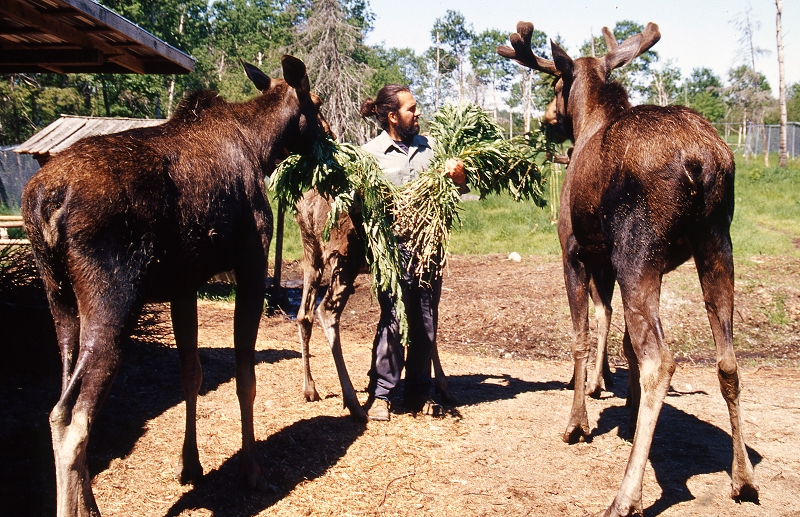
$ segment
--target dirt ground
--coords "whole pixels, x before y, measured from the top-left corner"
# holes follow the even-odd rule
[[[148,333],[133,340],[111,393],[93,429],[89,452],[95,497],[103,515],[181,516],[414,515],[586,516],[601,512],[614,498],[631,446],[620,434],[629,421],[624,401],[627,370],[621,354],[622,311],[617,296],[611,338],[615,387],[587,403],[593,434],[588,442],[569,446],[560,441],[571,402],[569,349],[570,325],[559,259],[527,256],[519,264],[498,256],[471,257],[453,256],[444,283],[439,330],[441,360],[460,403],[437,419],[397,412],[389,422],[356,423],[343,408],[333,362],[319,327],[314,332],[312,368],[323,401],[305,404],[301,392],[301,362],[293,314],[299,292],[299,265],[289,264],[284,272],[285,298],[276,314],[262,320],[257,349],[256,443],[263,468],[276,493],[252,493],[238,486],[236,453],[241,445],[239,413],[233,378],[232,303],[201,300],[199,313],[201,358],[205,376],[199,405],[198,442],[206,476],[197,486],[182,486],[173,478],[185,426],[178,363],[164,313],[152,315]],[[800,414],[800,259],[760,257],[737,264],[736,341],[742,376],[745,436],[761,489],[760,505],[730,500],[731,428],[716,378],[713,345],[694,268],[690,263],[666,278],[661,298],[663,328],[679,364],[661,415],[645,476],[643,499],[646,516],[800,516],[800,448],[796,447]],[[32,369],[22,362],[0,380],[0,515],[54,515],[54,479],[47,414],[59,394],[58,364],[29,350],[44,368]],[[363,275],[341,323],[345,358],[359,396],[365,400],[371,343],[379,311]]]

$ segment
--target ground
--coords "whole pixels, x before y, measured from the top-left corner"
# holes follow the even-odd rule
[[[554,257],[523,257],[519,263],[497,256],[451,258],[444,283],[439,334],[442,363],[461,402],[438,419],[397,412],[389,422],[356,423],[343,408],[333,363],[319,327],[314,330],[312,368],[323,401],[306,404],[301,393],[301,363],[293,314],[299,279],[298,264],[288,264],[284,272],[286,299],[272,316],[263,318],[257,345],[256,439],[261,464],[276,494],[251,493],[237,485],[240,424],[233,377],[232,302],[204,300],[200,303],[200,348],[205,377],[199,405],[198,442],[206,477],[195,487],[178,485],[173,473],[182,438],[184,418],[177,357],[162,307],[152,307],[146,331],[133,340],[110,395],[94,427],[89,452],[94,490],[102,515],[265,516],[327,515],[582,516],[599,513],[611,502],[622,477],[631,445],[619,435],[628,420],[625,404],[626,364],[619,353],[623,315],[617,296],[611,338],[615,385],[599,399],[587,401],[592,434],[590,441],[569,446],[560,441],[571,401],[570,326],[560,264]],[[663,328],[679,364],[662,412],[645,476],[643,498],[646,516],[755,515],[800,516],[800,450],[795,445],[800,424],[800,259],[763,257],[737,262],[735,332],[742,377],[745,436],[761,489],[760,505],[730,500],[731,428],[716,377],[713,345],[694,268],[689,263],[665,278],[661,299]],[[32,370],[22,362],[0,382],[0,400],[11,402],[0,418],[0,515],[53,515],[54,484],[47,414],[59,393],[58,367],[51,356],[30,355],[48,367]],[[341,322],[345,357],[358,394],[364,400],[372,339],[379,311],[363,275]]]

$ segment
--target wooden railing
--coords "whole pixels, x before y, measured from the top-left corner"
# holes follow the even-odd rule
[[[0,215],[0,246],[29,245],[30,243],[28,239],[15,239],[9,238],[8,231],[9,228],[23,228],[23,221],[21,216]]]

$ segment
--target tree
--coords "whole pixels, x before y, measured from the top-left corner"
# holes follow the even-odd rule
[[[787,89],[787,120],[796,121],[800,121],[800,83],[795,83],[788,88]]]
[[[753,111],[753,119],[764,125],[765,108],[768,103],[769,97],[762,94],[763,90],[760,84],[760,75],[757,71],[755,63],[757,57],[769,53],[769,51],[756,46],[754,42],[754,34],[760,27],[760,23],[752,18],[752,6],[748,6],[746,10],[739,14],[732,22],[737,30],[741,32],[739,43],[738,58],[749,65],[739,70],[747,73],[737,79],[741,81],[749,79],[751,88],[739,90],[748,93],[744,95],[749,97],[749,106]],[[767,144],[766,131],[762,131],[765,167],[769,165],[769,150]],[[747,148],[745,148],[745,157],[747,160]],[[745,116],[742,121],[747,121]],[[767,84],[767,91],[770,89]]]
[[[672,66],[669,61],[657,67],[651,67],[651,74],[652,78],[648,90],[648,101],[659,106],[665,106],[678,103],[680,94],[680,88],[681,70]]]
[[[742,138],[746,140],[747,122],[753,120],[763,121],[764,108],[771,102],[770,87],[764,75],[754,71],[748,65],[741,65],[729,71],[729,85],[725,90],[728,104],[734,115],[738,114],[742,123]],[[747,147],[745,147],[745,158],[748,159]],[[765,163],[768,167],[768,157],[765,157]],[[763,146],[766,150],[766,140]]]
[[[469,51],[470,62],[474,74],[479,84],[490,87],[493,101],[493,115],[496,121],[498,101],[497,91],[508,91],[513,76],[516,71],[514,62],[504,58],[497,53],[497,46],[505,43],[508,38],[507,34],[495,29],[488,29],[475,36]]]
[[[362,121],[359,110],[362,93],[370,90],[372,70],[367,64],[355,60],[354,55],[362,56],[367,52],[362,43],[363,35],[360,27],[348,23],[345,11],[338,0],[314,0],[311,13],[298,32],[298,39],[291,47],[306,64],[310,80],[314,90],[324,102],[325,116],[333,131],[340,139],[362,143],[366,141],[368,136],[367,127]]]
[[[780,133],[779,156],[779,165],[786,168],[787,162],[787,121],[786,88],[783,50],[781,17],[782,15],[782,4],[781,0],[776,0],[777,15],[776,16],[776,30],[777,48],[779,68],[779,95],[780,117]]]
[[[723,97],[723,86],[719,77],[715,75],[711,69],[707,68],[697,68],[692,71],[691,77],[684,83],[684,101],[687,106],[693,108],[706,118],[712,122],[722,121],[726,114],[726,106]]]
[[[467,51],[474,37],[473,29],[471,25],[467,25],[464,17],[459,11],[448,10],[444,18],[437,18],[431,31],[432,41],[438,45],[444,45],[446,50],[455,58],[456,65],[458,92],[458,101],[461,102],[464,97],[464,65],[467,60]]]

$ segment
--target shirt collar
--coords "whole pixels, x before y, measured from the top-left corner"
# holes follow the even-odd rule
[[[387,131],[383,130],[377,138],[379,141],[384,154],[388,153],[390,149],[395,149],[399,152],[403,152],[389,135]],[[408,155],[412,156],[416,150],[423,148],[430,148],[430,145],[426,137],[416,134],[409,146],[409,151]]]

